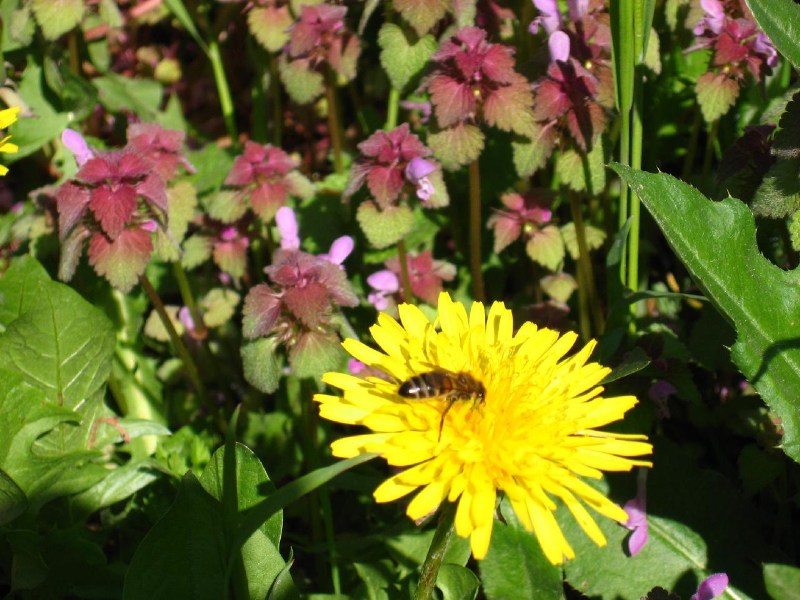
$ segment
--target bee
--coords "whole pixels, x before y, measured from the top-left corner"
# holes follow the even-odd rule
[[[484,385],[469,374],[464,372],[455,373],[442,369],[434,369],[434,370],[413,376],[400,384],[398,394],[404,398],[417,400],[436,399],[444,399],[448,403],[441,416],[439,428],[439,439],[441,438],[442,430],[445,417],[455,402],[463,400],[471,400],[476,403],[483,402],[486,393]]]

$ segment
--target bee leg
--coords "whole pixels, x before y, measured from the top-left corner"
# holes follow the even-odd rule
[[[442,431],[445,418],[450,409],[453,407],[454,400],[449,398],[447,406],[443,412],[440,419],[439,431],[437,440],[437,444],[441,439]]]

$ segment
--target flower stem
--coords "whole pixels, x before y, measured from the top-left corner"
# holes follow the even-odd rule
[[[282,141],[283,125],[283,113],[281,93],[281,88],[279,82],[279,75],[275,55],[268,53],[269,71],[269,91],[271,98],[273,114],[272,123],[272,139],[273,145],[280,147]]]
[[[640,232],[641,200],[636,192],[630,191],[630,214],[632,218],[628,244],[627,287],[634,291],[638,291],[639,285],[639,250]],[[633,169],[640,170],[642,163],[642,151],[643,129],[642,117],[643,101],[643,86],[640,78],[635,83],[632,113],[631,148],[630,164]]]
[[[478,159],[469,164],[469,191],[470,223],[469,234],[470,256],[470,267],[472,278],[473,300],[485,302],[485,295],[481,259],[481,236],[483,223],[481,212],[481,190],[480,169]]]
[[[333,155],[334,172],[340,175],[344,173],[342,154],[342,135],[338,111],[338,105],[336,97],[336,77],[334,71],[329,67],[325,69],[326,77],[326,84],[325,88],[327,103],[328,123]]]
[[[387,131],[394,129],[397,125],[399,109],[399,101],[400,95],[398,90],[391,88],[387,102],[387,118],[384,126],[384,130]]]
[[[719,118],[713,122],[706,143],[704,157],[702,167],[702,178],[705,183],[710,174],[712,158],[716,146],[718,142],[717,138],[719,127]]]
[[[591,338],[590,312],[592,314],[598,333],[603,327],[602,321],[603,317],[598,304],[593,272],[585,232],[585,225],[583,220],[581,203],[576,193],[570,191],[569,196],[570,208],[575,230],[579,254],[578,259],[580,322],[581,336],[585,341]]]
[[[688,146],[681,173],[681,179],[688,182],[692,169],[697,152],[697,148],[699,137],[700,128],[702,124],[702,119],[701,112],[698,105],[695,110],[693,122],[691,127],[689,144]]]
[[[428,600],[432,598],[439,571],[442,564],[448,546],[454,531],[454,522],[457,504],[446,501],[441,505],[439,521],[426,557],[421,569],[420,579],[413,600]]]
[[[227,132],[234,146],[238,146],[238,133],[235,121],[234,106],[230,90],[225,73],[225,69],[217,39],[211,35],[207,45],[208,49],[207,55],[211,63],[220,103],[223,118]]]
[[[180,261],[176,261],[172,263],[173,265],[173,270],[184,303],[190,311],[195,328],[193,335],[198,339],[205,339],[207,332],[202,315],[197,306],[188,279]]]
[[[407,303],[414,303],[414,298],[410,280],[410,276],[408,266],[408,255],[405,241],[402,239],[397,242],[398,258],[400,264],[401,282],[403,291],[404,301]]]

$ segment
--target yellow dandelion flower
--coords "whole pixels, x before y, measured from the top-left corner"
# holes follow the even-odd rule
[[[407,507],[407,515],[416,521],[432,513],[444,501],[457,502],[455,532],[470,540],[473,555],[480,560],[488,552],[498,492],[505,493],[524,526],[535,533],[546,556],[555,565],[575,555],[554,517],[557,498],[566,505],[588,536],[600,546],[607,542],[585,505],[607,517],[624,523],[628,517],[623,510],[580,478],[601,478],[603,471],[627,471],[636,466],[650,466],[649,462],[630,458],[650,454],[652,449],[645,436],[607,433],[596,429],[620,418],[638,402],[634,396],[602,397],[603,388],[597,385],[611,370],[588,360],[595,345],[594,341],[569,358],[563,358],[576,341],[576,334],[562,335],[527,322],[514,334],[512,314],[500,301],[492,304],[487,317],[483,303],[474,302],[468,315],[465,307],[442,292],[438,304],[438,319],[433,324],[417,307],[406,304],[399,306],[400,322],[382,313],[370,331],[381,351],[349,338],[343,346],[355,358],[389,376],[391,380],[329,372],[322,379],[328,384],[343,391],[343,397],[317,393],[321,417],[337,422],[366,426],[372,433],[339,439],[332,444],[333,455],[344,459],[365,453],[380,453],[390,465],[406,468],[384,482],[373,492],[377,502],[388,502],[418,491]],[[441,379],[426,373],[450,374],[439,395],[419,399],[408,393],[412,384]],[[470,383],[482,385],[481,395]],[[463,387],[471,393],[456,393]]]
[[[20,107],[14,107],[3,110],[0,110],[0,130],[8,128],[12,124],[16,122],[20,111]],[[0,141],[0,153],[15,153],[19,151],[19,147],[17,145],[10,142],[11,136],[4,136]],[[6,175],[8,171],[7,167],[0,165],[0,176]]]

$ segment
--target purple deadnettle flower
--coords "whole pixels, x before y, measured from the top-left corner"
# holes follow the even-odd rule
[[[354,241],[352,237],[346,235],[335,239],[332,243],[328,253],[319,255],[319,257],[329,261],[343,269],[343,262],[352,252],[354,248]]]
[[[528,238],[535,236],[552,218],[552,213],[549,207],[551,193],[546,190],[533,190],[524,196],[517,193],[506,193],[500,199],[506,209],[502,210],[495,209],[494,214],[490,216],[487,222],[487,227],[494,230],[495,237],[494,252],[499,253],[523,234]]]
[[[71,129],[65,129],[62,133],[61,139],[66,148],[74,155],[78,167],[82,167],[88,160],[94,157],[94,153],[80,133]]]
[[[154,123],[136,123],[128,126],[127,135],[129,145],[137,151],[147,156],[151,159],[158,174],[166,181],[170,181],[175,175],[179,166],[189,173],[194,173],[195,169],[183,154],[182,150],[185,137],[184,132],[173,130],[167,130]]]
[[[417,188],[416,194],[418,198],[424,202],[428,200],[435,190],[433,185],[427,177],[437,170],[436,164],[423,158],[415,157],[408,164],[405,171],[406,178]]]
[[[538,33],[540,25],[544,29],[545,33],[549,35],[560,28],[561,24],[561,15],[558,6],[557,0],[533,0],[533,4],[539,12],[539,16],[534,18],[529,27],[529,31],[532,35]]]
[[[452,281],[455,277],[456,269],[453,264],[443,261],[433,259],[432,251],[425,251],[416,255],[408,255],[407,262],[410,284],[412,293],[425,302],[434,305],[443,289],[443,281]],[[401,273],[399,257],[394,257],[385,261],[386,267],[399,278]]]
[[[623,508],[628,515],[628,519],[623,525],[628,529],[633,531],[628,541],[628,548],[631,556],[635,556],[644,546],[648,539],[648,533],[646,507],[646,485],[647,471],[644,469],[639,469],[637,479],[637,493],[635,497],[627,502]]]
[[[568,35],[562,31],[555,31],[548,37],[548,47],[550,55],[550,63],[559,61],[564,62],[568,61],[570,53],[570,40]]]
[[[702,582],[699,586],[696,593],[691,598],[691,600],[711,600],[721,595],[729,585],[729,579],[726,573],[717,573],[711,575]]]
[[[398,292],[400,288],[400,284],[399,277],[392,271],[387,269],[376,272],[367,277],[367,283],[374,291],[368,295],[368,301],[379,311],[385,311],[390,307],[392,296]]]
[[[280,236],[280,245],[282,249],[289,250],[296,250],[300,248],[300,240],[298,236],[298,227],[296,217],[294,211],[290,208],[285,206],[278,209],[275,216],[276,223]]]

